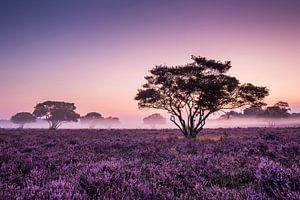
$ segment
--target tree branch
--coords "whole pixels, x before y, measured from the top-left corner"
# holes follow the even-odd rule
[[[170,120],[171,121],[179,128],[182,133],[186,136],[187,134],[182,128],[176,121],[174,115],[171,115]]]

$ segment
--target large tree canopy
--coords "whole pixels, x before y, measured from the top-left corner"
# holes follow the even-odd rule
[[[36,121],[35,117],[30,113],[28,112],[19,112],[21,113],[16,113],[15,115],[11,117],[11,122],[16,123],[14,124],[19,124],[19,128],[22,129],[26,123],[32,123]]]
[[[250,83],[242,84],[234,77],[227,75],[227,71],[232,67],[230,61],[224,62],[209,60],[204,57],[198,57],[192,56],[193,63],[182,66],[157,66],[150,70],[150,75],[144,77],[147,81],[138,92],[135,98],[138,102],[139,108],[149,108],[162,109],[168,111],[171,115],[170,119],[182,132],[187,137],[195,137],[201,131],[205,124],[205,121],[211,114],[224,109],[232,109],[249,105],[264,105],[263,101],[269,90],[265,87],[257,87]]]
[[[35,107],[33,114],[38,118],[44,119],[48,121],[50,130],[54,130],[57,129],[64,122],[75,122],[79,119],[80,115],[75,112],[76,106],[72,103],[65,102],[51,101],[47,101],[42,103],[38,103]]]

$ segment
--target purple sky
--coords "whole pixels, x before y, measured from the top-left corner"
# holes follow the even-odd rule
[[[1,0],[0,5],[0,118],[7,118],[19,111],[32,111],[36,103],[47,100],[61,100],[75,102],[81,115],[91,111],[97,111],[106,116],[111,115],[127,118],[142,117],[154,112],[150,110],[138,110],[137,103],[133,100],[138,88],[144,82],[143,78],[153,66],[161,64],[173,65],[189,63],[191,55],[199,55],[219,60],[231,60],[233,67],[230,73],[236,76],[243,82],[251,82],[257,85],[267,86],[270,90],[270,95],[267,99],[267,103],[272,104],[279,100],[288,101],[295,111],[300,111],[300,86],[299,82],[300,66],[300,0],[272,0],[232,1],[228,0],[194,1],[143,1],[139,0],[133,1],[97,1],[57,0],[39,1]]]

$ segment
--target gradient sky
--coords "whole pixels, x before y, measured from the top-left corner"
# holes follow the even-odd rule
[[[266,100],[270,105],[279,100],[288,101],[295,112],[300,110],[300,0],[253,0],[249,1],[235,0],[185,1],[167,0],[150,1],[134,0],[110,0],[104,1],[64,0],[33,1],[27,0],[0,0],[0,119],[7,118],[19,111],[32,111],[36,103],[48,100],[62,100],[76,103],[80,115],[92,111],[97,111],[106,116],[110,115],[125,118],[143,117],[154,112],[150,110],[138,110],[134,97],[148,70],[159,64],[173,65],[189,63],[191,55],[199,55],[223,61],[230,60],[233,66],[230,72],[243,82],[250,82],[260,86],[267,86],[270,90],[270,95]]]

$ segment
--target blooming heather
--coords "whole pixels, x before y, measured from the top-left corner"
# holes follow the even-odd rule
[[[184,139],[177,130],[58,130],[54,132],[46,130],[8,130],[0,129],[0,199],[226,199],[253,199],[299,199],[300,195],[300,128],[255,128],[237,129],[205,129],[201,135],[196,140]]]

